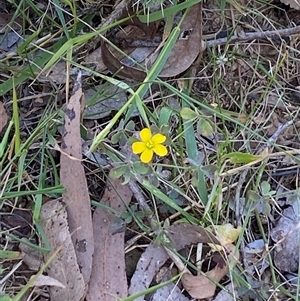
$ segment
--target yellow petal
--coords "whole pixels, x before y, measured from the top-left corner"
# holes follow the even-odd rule
[[[153,148],[153,150],[157,155],[162,156],[166,156],[168,152],[166,147],[164,145],[160,144],[156,144]]]
[[[147,142],[150,141],[151,137],[152,137],[151,130],[147,128],[144,128],[141,132],[140,130],[140,135],[141,139],[143,142]]]
[[[146,150],[146,146],[144,142],[134,142],[132,145],[132,150],[134,154],[139,154],[145,151]]]
[[[153,151],[151,149],[147,149],[141,154],[140,158],[143,163],[148,163],[152,160],[153,156]]]
[[[155,134],[152,138],[153,139],[151,139],[154,144],[159,144],[165,142],[166,138],[167,137],[163,135],[158,133],[159,134]]]

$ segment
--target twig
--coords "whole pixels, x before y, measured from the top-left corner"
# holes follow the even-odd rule
[[[293,124],[294,120],[291,120],[284,124],[279,124],[277,129],[273,135],[265,142],[263,146],[261,146],[257,152],[258,154],[262,153],[262,152],[266,147],[271,145],[271,144],[275,142],[281,133],[283,131],[287,128]]]
[[[300,33],[300,25],[297,26],[292,28],[291,28],[276,30],[271,31],[251,32],[242,32],[237,35],[235,35],[228,39],[228,37],[212,40],[205,41],[205,45],[207,48],[225,44],[230,43],[241,42],[245,41],[258,39],[273,38],[281,38],[283,37],[295,35]]]
[[[129,181],[128,185],[136,199],[140,206],[143,211],[147,212],[151,212],[148,216],[148,213],[146,217],[151,227],[152,226],[158,223],[157,222],[154,217],[154,215],[145,198],[141,190],[136,181],[132,179],[132,180]]]

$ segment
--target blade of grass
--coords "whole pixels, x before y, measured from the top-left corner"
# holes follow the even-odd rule
[[[180,11],[190,7],[202,1],[203,0],[188,0],[176,5],[172,5],[169,7],[162,10],[158,11],[145,15],[137,14],[137,16],[141,22],[146,23],[157,21],[167,16],[173,15]]]
[[[21,139],[20,136],[20,126],[19,113],[18,106],[16,89],[15,84],[15,80],[13,75],[12,79],[13,97],[13,119],[15,131],[14,136],[14,142],[15,154],[18,154],[20,150]]]

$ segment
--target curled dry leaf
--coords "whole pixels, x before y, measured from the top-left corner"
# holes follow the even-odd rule
[[[283,3],[290,6],[290,7],[295,9],[300,10],[300,1],[298,0],[279,0]]]
[[[85,285],[84,280],[79,268],[76,258],[75,250],[72,242],[67,220],[67,213],[64,206],[59,201],[56,200],[45,203],[42,207],[41,213],[42,225],[51,247],[51,252],[45,256],[45,262],[47,262],[54,252],[61,247],[61,250],[56,257],[52,260],[47,269],[48,276],[54,278],[65,286],[65,288],[55,286],[50,288],[50,299],[57,301],[79,301],[83,299],[85,294]]]
[[[216,283],[220,281],[225,275],[229,273],[229,268],[228,264],[222,265],[224,264],[217,264],[215,268],[209,271],[204,275],[200,275],[194,276],[188,273],[186,273],[182,276],[181,281],[184,287],[187,291],[193,298],[200,299],[210,298],[210,297],[214,296],[216,288]],[[226,246],[226,248],[229,252],[227,256],[228,263],[232,261],[237,262],[240,256],[234,256],[235,246],[231,244]]]
[[[61,154],[61,161],[60,176],[61,182],[66,189],[66,193],[63,194],[63,201],[65,202],[68,215],[69,228],[72,235],[72,240],[74,244],[77,260],[86,285],[89,283],[92,267],[92,258],[94,250],[93,230],[89,194],[84,169],[81,163],[82,155],[80,128],[82,105],[81,103],[83,94],[81,86],[81,74],[79,74],[73,90],[73,94],[68,103],[65,113],[65,119],[63,139],[61,147],[63,151]]]
[[[8,121],[8,116],[2,102],[0,102],[0,134],[6,125]]]
[[[190,9],[181,25],[181,31],[179,39],[175,44],[165,65],[159,76],[162,77],[174,77],[188,69],[196,59],[200,51],[204,48],[202,38],[202,3],[200,2]],[[147,73],[142,70],[134,67],[130,67],[119,60],[109,49],[107,44],[104,40],[101,45],[102,58],[105,65],[113,72],[117,72],[118,76],[138,80],[144,79]],[[156,24],[150,23],[147,27],[142,22],[144,32],[149,38],[153,38],[149,34],[153,32],[152,28]],[[141,24],[137,24],[138,19],[134,18],[133,23],[141,29]]]

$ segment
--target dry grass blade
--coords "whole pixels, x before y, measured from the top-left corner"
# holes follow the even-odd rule
[[[95,246],[95,252],[93,258],[93,268],[87,296],[87,301],[101,300],[106,301],[112,301],[127,296],[127,282],[125,270],[124,237],[124,233],[117,233],[119,229],[115,229],[116,217],[109,212],[99,207],[97,207],[93,215],[93,219]],[[111,183],[107,185],[104,195],[102,199],[102,203],[110,207],[119,211],[125,210],[124,204],[130,204],[132,193],[128,186],[122,185],[122,180],[116,180],[110,179]]]
[[[64,135],[62,143],[61,165],[60,174],[61,182],[67,191],[63,196],[63,200],[67,206],[68,220],[73,243],[74,243],[77,260],[86,284],[88,284],[90,278],[92,266],[92,258],[94,251],[94,246],[92,222],[89,194],[85,174],[84,169],[81,163],[82,152],[80,131],[81,109],[82,90],[81,85],[81,76],[79,75],[73,90],[73,94],[68,103],[65,116],[65,124]]]
[[[0,102],[0,133],[6,125],[8,121],[8,117],[5,109],[2,102]]]

